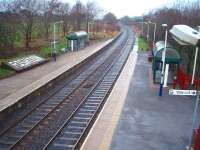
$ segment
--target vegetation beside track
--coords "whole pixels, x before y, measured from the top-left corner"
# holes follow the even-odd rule
[[[40,56],[46,58],[50,57],[52,48],[51,47],[50,42],[39,39],[31,43],[31,45],[34,47],[31,49],[37,49],[35,50],[26,50],[17,52],[15,55],[5,58],[0,58],[0,75],[0,79],[11,76],[12,75],[16,74],[16,72],[10,69],[5,68],[1,66],[1,63],[4,62],[5,62],[20,58],[28,55],[35,54]],[[94,42],[106,40],[115,36],[119,32],[113,32],[109,34],[101,32],[102,33],[92,33],[90,36],[91,43],[96,43]],[[58,55],[64,53],[60,50],[63,48],[66,48],[67,46],[67,42],[65,38],[62,38],[56,47],[57,47],[58,52],[57,50]]]
[[[75,4],[71,5],[67,2],[54,1],[46,0],[45,5],[41,5],[40,0],[29,0],[21,2],[20,0],[15,0],[13,1],[6,1],[0,6],[0,10],[5,10],[0,13],[0,18],[1,22],[0,27],[1,34],[0,41],[0,67],[2,76],[7,76],[8,71],[2,67],[1,63],[16,59],[33,54],[41,56],[47,58],[51,56],[52,48],[51,42],[55,40],[60,42],[56,46],[56,50],[59,55],[67,50],[61,51],[62,48],[67,48],[67,42],[66,37],[70,32],[81,31],[81,30],[88,31],[90,38],[92,42],[105,40],[109,38],[113,38],[114,34],[120,31],[120,28],[116,17],[113,13],[109,12],[104,15],[102,19],[96,19],[101,13],[102,9],[99,8],[96,3],[92,2],[85,4],[78,0]],[[79,13],[79,16],[76,14]]]
[[[0,79],[6,77],[10,76],[14,74],[15,74],[15,72],[9,69],[7,69],[0,67]]]
[[[138,37],[138,47],[140,51],[147,51],[148,49],[148,45],[145,39],[141,37]]]

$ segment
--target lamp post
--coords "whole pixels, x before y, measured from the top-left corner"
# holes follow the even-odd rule
[[[142,37],[144,33],[144,21],[142,21]]]
[[[156,31],[157,24],[154,22],[149,21],[149,23],[154,24],[154,28],[153,41],[153,47],[155,44]]]
[[[196,69],[197,58],[198,54],[199,48],[200,47],[196,46],[195,57],[193,69],[192,78],[191,84],[193,87],[194,83],[194,80]]]
[[[142,15],[142,36],[143,36],[144,24],[144,17]]]
[[[93,29],[93,24],[94,24],[94,21],[92,20],[91,21],[88,21],[88,28],[87,28],[87,31],[88,31],[88,39],[89,39],[89,36],[91,32],[91,34],[93,33],[92,29]],[[104,27],[104,24],[103,24],[103,27]],[[105,30],[105,29],[104,29]],[[105,31],[104,32],[105,32]]]
[[[165,43],[164,50],[162,52],[162,66],[161,79],[160,83],[159,96],[162,96],[163,94],[163,89],[164,79],[165,65],[165,60],[166,50],[167,40],[167,36],[168,32],[167,31],[167,26],[169,25],[165,24],[162,24],[162,27],[166,28],[165,35]]]
[[[156,28],[157,26],[155,22],[154,24],[154,35],[153,42],[153,46],[155,46],[155,42],[156,32]]]
[[[142,35],[143,37],[144,27],[144,22],[143,21],[141,22],[137,22],[142,24],[142,28],[141,26],[142,30]]]
[[[103,26],[103,31],[105,35],[106,32],[106,23],[104,21]]]
[[[55,22],[54,23],[54,31],[53,38],[54,36],[53,40],[54,39],[53,43],[54,47],[53,45],[53,51],[56,51],[56,25],[60,23],[63,23],[62,19],[61,21]],[[52,57],[52,53],[53,53],[51,50],[51,55]]]
[[[147,24],[147,35],[146,36],[148,42],[149,39],[149,23],[148,22],[144,22],[142,23]]]
[[[147,41],[149,41],[149,22],[147,22],[148,27],[147,30]]]
[[[90,34],[89,36],[90,32],[90,22],[88,20],[88,30],[87,28],[88,32],[87,30],[88,34],[88,40],[89,38]]]

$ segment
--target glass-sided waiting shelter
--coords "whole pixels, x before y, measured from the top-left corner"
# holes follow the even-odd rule
[[[67,37],[66,37],[68,41],[68,48],[72,51],[73,51],[85,48],[88,42],[88,36],[87,32],[83,31],[79,31],[77,32],[73,32],[69,33]]]
[[[168,83],[172,83],[173,81],[174,76],[176,76],[177,70],[179,66],[180,62],[180,56],[178,52],[173,46],[168,43],[167,42],[166,51],[165,63],[168,64],[169,64],[168,82]],[[162,67],[162,51],[163,51],[165,46],[165,42],[163,41],[158,41],[153,49],[153,60],[152,65],[153,75],[153,79],[155,83],[159,83],[160,82]]]

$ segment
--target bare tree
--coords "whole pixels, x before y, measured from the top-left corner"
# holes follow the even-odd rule
[[[71,18],[73,21],[75,26],[75,30],[81,30],[81,24],[83,23],[85,16],[85,7],[81,2],[80,0],[77,0],[75,5],[72,7],[71,14]]]
[[[19,17],[21,24],[21,30],[24,34],[25,38],[25,46],[28,48],[32,38],[32,33],[35,21],[35,19],[41,6],[41,2],[40,4],[39,1],[35,0],[19,0],[15,1],[17,2],[16,12],[19,16]]]
[[[48,41],[49,35],[49,31],[51,23],[53,19],[53,16],[57,8],[58,9],[60,5],[60,2],[57,0],[49,0],[51,1],[44,0],[42,11],[43,13],[43,23],[45,31],[45,37]]]
[[[164,40],[164,31],[161,26],[161,24],[166,23],[168,24],[168,29],[171,29],[172,26],[176,24],[183,24],[188,25],[194,28],[199,25],[200,25],[200,19],[199,21],[200,15],[200,0],[196,0],[192,1],[188,0],[177,0],[174,4],[169,7],[166,7],[158,9],[152,13],[147,14],[145,17],[145,21],[149,21],[156,22],[157,24],[157,36],[156,36],[158,40]],[[190,46],[184,46],[184,47],[179,45],[169,36],[168,38],[171,44],[175,46],[178,50],[181,50],[179,52],[182,58],[182,63],[186,66],[185,69],[188,74],[190,74],[192,70],[193,61],[194,57],[194,48]],[[197,69],[197,74],[200,75],[200,69]],[[198,61],[198,65],[196,66],[200,66],[200,59]],[[153,32],[153,29],[149,31]],[[198,57],[199,59],[200,55],[200,53]]]
[[[18,15],[14,12],[14,8],[16,7],[15,2],[6,1],[2,1],[0,4],[0,11],[1,9],[0,16],[0,49],[3,50],[7,50],[14,47],[14,43],[16,39],[17,31],[17,25],[19,22],[17,18],[18,18]],[[1,54],[5,52],[1,51],[2,52]],[[14,5],[15,7],[13,7]]]
[[[4,50],[5,49],[7,50],[9,48],[13,48],[15,40],[16,40],[16,31],[17,33],[15,26],[12,24],[16,22],[12,21],[14,20],[10,21],[11,20],[7,18],[9,17],[16,18],[15,14],[11,14],[10,12],[3,12],[1,13],[0,14],[0,36],[1,34],[0,39],[0,50]],[[0,55],[1,54],[5,52],[0,51]]]
[[[26,48],[30,47],[30,43],[35,36],[39,37],[43,32],[45,37],[48,41],[50,33],[50,28],[53,21],[64,20],[63,32],[65,36],[71,28],[72,26],[76,30],[80,30],[86,27],[88,30],[88,25],[91,21],[96,19],[95,17],[100,13],[100,9],[95,2],[89,2],[85,5],[79,0],[77,0],[75,5],[71,9],[68,3],[64,3],[59,0],[5,0],[0,3],[0,31],[2,36],[0,38],[4,43],[0,42],[0,46],[3,47],[6,45],[11,45],[14,47],[15,42],[17,36],[19,40],[24,42]],[[102,22],[98,20],[97,26],[104,24]]]
[[[110,13],[105,14],[103,18],[103,20],[106,24],[106,28],[108,28],[106,30],[114,32],[112,31],[117,30],[118,30],[118,26],[117,22],[118,22],[116,17],[113,13],[109,12]]]
[[[88,29],[89,31],[89,22],[91,22],[98,14],[101,10],[99,9],[101,8],[98,8],[96,3],[94,2],[88,2],[86,5],[86,31],[89,32]]]
[[[60,18],[63,22],[63,35],[66,36],[64,35],[68,34],[69,22],[70,11],[70,7],[68,3],[61,3],[58,9],[58,13],[60,17]]]
[[[103,19],[106,23],[111,24],[116,24],[117,23],[117,19],[115,15],[113,13],[109,12],[110,13],[105,14]]]

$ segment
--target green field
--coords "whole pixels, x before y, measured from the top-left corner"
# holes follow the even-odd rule
[[[148,50],[148,46],[146,40],[142,39],[144,38],[138,37],[138,47],[140,51],[147,51]]]
[[[51,51],[52,51],[51,45],[43,47],[42,47],[40,51],[39,50],[39,55],[43,57],[49,57],[51,55]],[[57,52],[60,53],[62,48],[66,48],[67,46],[66,42],[67,44],[66,39],[63,39],[63,40],[59,42],[56,46],[57,48]]]
[[[2,68],[0,66],[0,78],[6,77],[14,74],[15,72],[11,70]]]
[[[40,48],[36,51],[23,51],[16,53],[16,55],[10,57],[4,58],[0,58],[0,79],[6,77],[7,77],[11,75],[16,74],[16,72],[10,69],[5,68],[1,66],[1,63],[4,62],[10,61],[16,59],[27,56],[28,55],[35,54],[45,58],[47,58],[51,57],[52,47],[50,43],[43,40],[39,40],[32,44],[34,44]],[[108,35],[104,33],[93,33],[92,35],[91,33],[92,40],[99,41],[111,38],[115,35]],[[67,41],[65,37],[64,38],[60,38],[58,44],[57,42],[56,47],[57,53],[58,55],[64,53],[60,50],[63,48],[67,48]],[[21,41],[19,37],[19,39],[20,40],[16,41],[17,47],[23,47],[22,39]]]
[[[37,54],[43,57],[49,57],[51,53],[51,47],[50,45],[48,46],[44,46],[43,49],[42,47],[40,51],[35,53],[36,54]],[[1,64],[0,67],[0,79],[6,77],[10,76],[11,75],[15,74],[15,71],[1,67]],[[22,57],[26,56],[28,54],[26,53],[21,53],[17,55],[10,58],[4,59],[0,59],[0,65],[1,63],[1,62],[5,62],[8,61]],[[64,38],[62,41],[57,44],[57,49],[58,51],[56,52],[60,53],[61,52],[60,49],[62,48],[66,48],[66,41]]]

